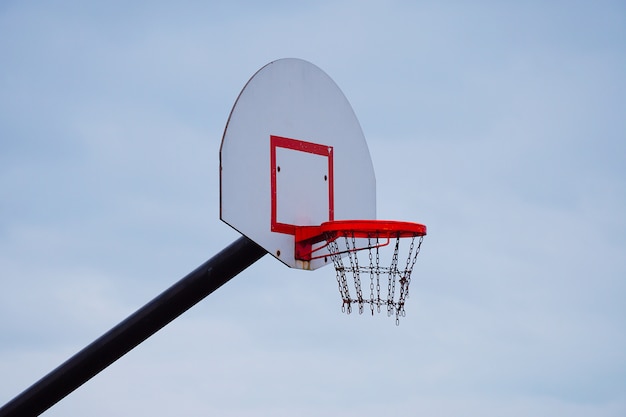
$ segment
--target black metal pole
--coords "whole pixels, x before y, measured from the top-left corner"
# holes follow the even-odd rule
[[[267,252],[246,237],[242,237],[237,240],[113,328],[45,376],[5,405],[0,410],[0,417],[22,417],[39,415],[115,361],[152,335],[263,256]]]

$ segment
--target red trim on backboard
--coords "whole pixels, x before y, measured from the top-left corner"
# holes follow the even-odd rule
[[[276,232],[295,235],[296,225],[278,222],[277,217],[277,208],[276,161],[276,148],[282,148],[324,156],[328,158],[328,206],[329,208],[328,221],[334,221],[334,181],[333,158],[333,147],[325,145],[293,139],[271,135],[270,138],[271,202],[271,231]]]

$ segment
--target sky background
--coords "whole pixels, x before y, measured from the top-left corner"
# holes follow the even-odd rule
[[[219,219],[218,151],[224,127],[235,98],[253,73],[272,60],[292,56],[310,61],[330,75],[351,103],[367,138],[377,178],[378,217],[422,222],[429,227],[413,277],[406,315],[397,328],[392,317],[342,314],[334,270],[292,271],[268,255],[53,407],[46,416],[260,416],[372,416],[385,415],[470,416],[626,416],[626,4],[621,1],[440,2],[430,1],[99,2],[0,1],[0,370],[0,405],[9,400],[240,236]]]

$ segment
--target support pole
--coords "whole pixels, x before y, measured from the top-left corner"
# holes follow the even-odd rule
[[[267,251],[245,237],[241,237],[120,323],[31,386],[0,409],[0,417],[17,417],[36,416],[42,413],[170,322],[262,257]]]

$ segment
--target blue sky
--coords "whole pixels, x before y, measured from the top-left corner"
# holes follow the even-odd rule
[[[406,317],[398,328],[387,316],[342,315],[333,270],[293,271],[267,256],[49,410],[48,416],[171,415],[296,415],[363,416],[387,414],[454,416],[622,416],[626,414],[626,53],[626,6],[621,2],[413,2],[391,1],[285,2],[105,2],[4,2],[0,7],[0,313],[0,404],[10,399],[237,238],[237,233],[219,220],[218,148],[226,120],[239,91],[256,70],[276,58],[297,57],[313,62],[331,76],[350,101],[365,133],[377,175],[378,217],[419,221],[430,227],[412,282]]]

